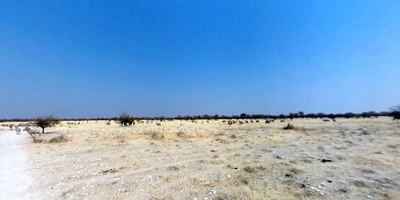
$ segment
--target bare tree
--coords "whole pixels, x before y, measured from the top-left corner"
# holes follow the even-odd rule
[[[49,116],[39,117],[35,119],[35,123],[38,127],[42,128],[42,133],[44,133],[45,128],[50,127],[52,127],[60,123],[60,121],[53,116],[51,115]]]

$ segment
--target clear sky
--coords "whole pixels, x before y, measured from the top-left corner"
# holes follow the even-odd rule
[[[383,111],[394,105],[400,104],[400,1],[368,0],[340,1],[286,0],[234,1],[230,0],[174,1],[122,1],[75,0],[63,1],[0,1],[0,118],[29,117],[51,114],[61,117],[106,117],[115,116],[125,111],[135,116],[165,116],[211,114],[277,114],[302,111],[306,113],[314,112],[335,113],[344,112]]]

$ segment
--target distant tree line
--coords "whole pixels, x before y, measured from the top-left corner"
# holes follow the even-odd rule
[[[124,113],[117,117],[105,118],[107,117],[99,118],[70,118],[58,119],[64,121],[87,121],[91,120],[98,121],[102,120],[105,121],[114,121],[124,126],[130,125],[134,124],[134,121],[147,120],[169,121],[172,120],[207,120],[230,119],[286,119],[309,118],[328,118],[334,120],[337,118],[360,118],[383,117],[381,116],[389,117],[393,117],[394,120],[400,120],[400,105],[391,108],[390,111],[378,112],[373,111],[358,113],[352,113],[352,112],[332,114],[333,113],[307,113],[301,112],[285,114],[276,115],[260,114],[249,114],[243,113],[239,115],[218,115],[220,114],[210,115],[207,114],[203,115],[187,115],[183,116],[179,115],[175,117],[167,117],[163,116],[155,117],[134,117]],[[14,119],[0,119],[0,122],[15,121],[33,121],[36,119],[22,118],[16,118]]]
[[[339,118],[365,118],[385,116],[393,116],[393,113],[389,112],[379,112],[369,111],[371,112],[355,113],[351,113],[353,112],[335,114],[317,113],[312,113],[304,114],[303,112],[284,114],[277,115],[255,114],[249,114],[243,113],[239,115],[234,115],[230,116],[224,115],[205,115],[183,116],[179,115],[173,119],[186,120],[190,120],[203,119],[207,120],[220,119],[264,119],[268,118],[273,119],[282,119],[287,118],[285,119],[308,118],[328,118],[332,119]]]

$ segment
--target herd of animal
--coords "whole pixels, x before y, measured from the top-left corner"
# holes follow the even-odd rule
[[[4,124],[1,126],[7,127],[11,130],[15,130],[16,134],[19,135],[23,132],[29,133],[31,137],[34,137],[36,134],[41,135],[41,132],[39,128],[32,124],[21,124],[17,125],[11,124]]]
[[[38,134],[39,135],[41,135],[41,131],[39,127],[32,123],[22,123],[17,125],[11,124],[2,124],[3,127],[7,127],[11,130],[15,130],[16,134],[19,135],[23,132],[29,133],[28,134],[32,137],[33,137]],[[238,124],[253,123],[257,123],[261,122],[258,120],[247,120],[232,119],[228,120],[224,120],[221,122],[226,123],[229,125]],[[266,119],[264,123],[268,124],[272,123],[276,120],[272,119]],[[67,125],[71,126],[72,125],[79,125],[80,123],[81,122],[75,123],[77,122],[67,122]],[[328,119],[323,119],[324,122],[332,121]],[[105,125],[111,125],[110,121],[109,121],[105,123],[107,124]],[[196,120],[192,120],[193,124],[198,122]],[[285,119],[281,119],[280,122],[285,122]],[[161,123],[156,123],[157,126],[161,126]],[[142,121],[138,121],[138,123],[145,123]],[[149,121],[145,122],[149,124]],[[151,124],[154,121],[150,121]],[[206,122],[209,123],[208,119]]]

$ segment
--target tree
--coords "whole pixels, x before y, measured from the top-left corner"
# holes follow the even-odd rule
[[[394,106],[390,109],[391,111],[391,115],[393,118],[393,120],[398,120],[399,122],[400,118],[400,105],[396,106]]]
[[[60,121],[53,116],[51,115],[49,116],[39,117],[35,119],[35,123],[38,127],[42,128],[42,133],[44,133],[45,128],[50,127],[52,127],[60,123]]]
[[[130,116],[130,115],[126,113],[122,113],[118,118],[117,120],[121,126],[128,126],[134,124],[134,118]]]

